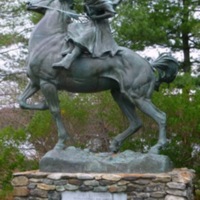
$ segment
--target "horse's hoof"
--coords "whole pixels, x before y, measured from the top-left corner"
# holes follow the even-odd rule
[[[155,147],[153,147],[147,152],[150,154],[159,154],[160,152],[159,148]]]
[[[111,152],[116,153],[118,152],[121,146],[121,143],[119,141],[113,140],[110,144],[109,148]]]
[[[159,154],[161,150],[165,148],[167,145],[167,143],[162,143],[164,144],[159,143],[157,144],[152,147],[151,148],[148,152],[148,153],[153,154]]]

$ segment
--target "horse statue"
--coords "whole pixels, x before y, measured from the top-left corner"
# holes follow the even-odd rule
[[[62,58],[61,52],[66,44],[64,42],[68,29],[69,23],[75,23],[70,18],[70,14],[75,13],[72,9],[73,0],[31,0],[28,4],[28,9],[34,11],[45,14],[35,27],[31,35],[29,42],[29,54],[27,60],[27,74],[30,80],[24,91],[19,98],[19,104],[21,108],[25,109],[42,110],[49,109],[56,122],[58,134],[58,140],[54,148],[60,150],[65,149],[65,143],[69,137],[61,118],[58,95],[58,90],[64,90],[75,93],[90,93],[110,90],[113,98],[129,121],[130,124],[128,128],[114,138],[110,143],[110,148],[111,152],[118,152],[124,140],[136,132],[143,125],[136,112],[136,107],[153,119],[157,122],[159,129],[159,137],[157,143],[150,149],[149,153],[159,153],[160,149],[165,146],[167,141],[166,136],[166,114],[158,109],[151,101],[151,96],[154,90],[163,82],[170,82],[174,80],[178,71],[178,62],[170,55],[166,54],[162,54],[151,64],[145,59],[141,57],[136,53],[125,47],[120,47],[120,51],[113,57],[108,56],[103,58],[93,58],[87,55],[80,55],[73,63],[69,70],[62,69],[55,69],[52,67],[53,63],[59,62]],[[27,100],[40,90],[45,97],[45,101],[37,104],[28,103]],[[156,68],[159,73],[158,78],[155,74]]]

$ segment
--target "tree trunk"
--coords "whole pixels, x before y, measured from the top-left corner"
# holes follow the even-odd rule
[[[189,72],[191,71],[191,67],[190,54],[189,38],[189,37],[188,33],[182,33],[183,50],[184,59],[183,62],[183,71],[185,72]]]
[[[188,6],[189,8],[189,4],[188,0],[182,0],[183,5],[183,9],[182,24],[182,38],[183,52],[184,56],[183,67],[183,71],[186,72],[190,72],[191,70],[190,52],[189,37],[190,29],[188,25],[189,21],[189,11]]]

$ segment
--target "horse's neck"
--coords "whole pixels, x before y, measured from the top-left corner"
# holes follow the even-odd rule
[[[32,51],[42,44],[43,45],[46,43],[48,43],[53,40],[57,40],[57,38],[63,38],[63,41],[67,31],[67,25],[69,22],[69,17],[64,13],[60,12],[56,10],[47,10],[45,14],[35,27],[31,35],[31,37],[29,41],[29,50]]]
[[[48,35],[48,36],[53,35],[57,33],[62,33],[67,31],[67,26],[68,16],[65,14],[55,10],[48,10],[45,15],[40,21],[35,28],[34,33],[34,34],[38,33],[36,34]]]

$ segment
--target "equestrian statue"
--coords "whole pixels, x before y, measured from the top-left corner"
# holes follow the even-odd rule
[[[131,50],[127,48],[119,46],[112,37],[111,29],[109,23],[109,19],[115,15],[115,9],[119,2],[108,0],[85,0],[84,5],[85,14],[77,14],[73,9],[73,0],[30,0],[26,6],[30,10],[44,14],[42,18],[35,27],[31,35],[29,42],[29,54],[27,60],[27,74],[30,80],[26,88],[19,98],[19,103],[20,107],[25,109],[42,110],[49,109],[53,116],[57,126],[58,136],[58,140],[54,148],[60,150],[65,149],[65,143],[69,138],[68,133],[64,126],[61,116],[58,95],[58,90],[64,90],[75,93],[90,93],[110,90],[113,98],[129,121],[129,127],[110,141],[110,152],[118,152],[124,140],[135,133],[143,125],[136,112],[136,108],[139,109],[157,122],[159,129],[159,135],[157,143],[150,149],[149,153],[159,153],[160,149],[166,145],[166,114],[158,109],[151,101],[151,97],[154,90],[159,88],[159,85],[163,82],[169,83],[173,81],[177,74],[178,70],[178,62],[170,55],[165,53],[160,55],[154,62],[150,63],[139,55]],[[45,101],[37,104],[31,104],[26,101],[40,90],[45,97]],[[158,71],[158,76],[154,75],[156,70]]]

